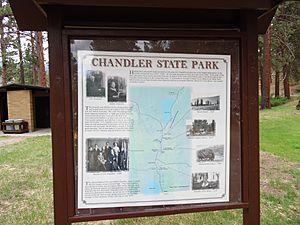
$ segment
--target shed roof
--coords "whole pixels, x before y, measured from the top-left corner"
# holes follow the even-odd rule
[[[44,87],[31,85],[25,84],[10,84],[8,85],[0,86],[0,92],[4,92],[16,90],[25,90],[42,91],[49,92],[50,88],[48,87]]]
[[[250,9],[258,11],[258,26],[260,32],[264,32],[267,28],[276,10],[276,6],[284,0],[205,0],[142,0],[144,1],[138,0],[10,0],[11,5],[19,26],[21,30],[47,30],[47,7],[53,5],[67,7],[85,6],[102,7],[129,8],[127,7],[136,8],[145,8],[168,9],[197,9],[201,10],[206,9],[214,9],[221,10],[225,13],[229,10],[239,10]]]

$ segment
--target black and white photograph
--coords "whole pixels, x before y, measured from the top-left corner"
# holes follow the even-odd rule
[[[200,97],[192,99],[191,105],[193,110],[220,110],[220,96],[214,96],[212,97]]]
[[[118,76],[110,76],[112,77],[108,77],[107,85],[108,89],[108,102],[125,102],[127,101],[126,96],[127,98],[127,83],[125,78]]]
[[[220,184],[219,183],[219,173],[213,172],[208,172],[206,173],[193,173],[192,176],[192,190],[198,190],[215,189],[219,189]]]
[[[203,119],[204,120],[198,119],[194,119],[191,124],[187,124],[186,129],[187,127],[187,136],[189,137],[193,137],[210,136],[215,136],[216,132],[216,124],[215,120],[211,120]]]
[[[196,154],[197,162],[206,162],[208,161],[219,162],[223,161],[224,157],[224,145],[214,145],[216,146],[211,146],[203,148],[199,150],[197,150]]]
[[[103,139],[99,138],[91,138],[86,140],[87,149],[86,154],[86,164],[87,172],[92,172],[123,171],[127,171],[129,167],[128,166],[128,145],[129,141],[128,139],[118,138]]]
[[[100,71],[96,71],[88,70],[86,76],[86,93],[87,97],[105,97],[105,77],[104,73]]]

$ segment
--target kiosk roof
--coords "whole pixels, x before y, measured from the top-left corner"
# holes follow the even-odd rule
[[[176,10],[176,9],[195,10],[216,10],[217,14],[223,13],[227,15],[234,11],[236,12],[247,9],[253,10],[257,10],[258,14],[258,22],[259,32],[262,33],[266,30],[276,10],[277,5],[284,0],[226,0],[228,1],[220,0],[205,1],[195,0],[188,0],[184,1],[180,0],[145,0],[143,1],[137,0],[62,0],[10,0],[10,3],[19,26],[20,30],[47,30],[47,10],[50,5],[61,6],[65,9],[69,9],[72,7],[100,7],[119,8],[123,9],[127,8],[144,8]],[[68,10],[69,15],[73,10]],[[81,16],[79,20],[83,20]]]

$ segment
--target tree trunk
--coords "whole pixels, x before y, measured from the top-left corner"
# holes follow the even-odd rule
[[[289,78],[289,65],[287,64],[286,63],[283,67],[283,75],[284,91],[284,96],[289,99],[290,99],[290,93]]]
[[[38,57],[37,61],[38,65],[39,72],[38,70],[39,78],[39,85],[45,87],[46,85],[46,75],[44,61],[43,41],[43,39],[42,32],[37,32],[37,55]]]
[[[6,85],[7,83],[7,67],[6,50],[6,46],[4,42],[3,36],[2,35],[0,36],[1,42],[1,49],[2,65],[2,85]],[[3,29],[1,31],[1,27],[0,29],[0,32],[3,34],[3,32],[1,32]]]
[[[36,56],[37,54],[35,50],[36,49],[35,46],[35,38],[34,33],[38,33],[36,32],[31,32],[31,46],[32,62],[32,85],[37,85],[37,65],[36,60],[37,62],[37,56]]]
[[[280,86],[279,75],[279,71],[276,70],[275,73],[275,96],[277,99],[280,95]]]
[[[20,80],[21,84],[25,84],[24,66],[23,57],[22,48],[21,41],[21,37],[20,32],[21,31],[17,30],[17,35],[18,49],[20,64]]]
[[[263,63],[263,48],[260,47],[259,49],[258,58],[258,71],[259,75],[260,89],[260,96],[262,96],[263,89],[261,88],[263,87],[262,83]]]
[[[2,85],[6,85],[7,83],[7,66],[6,49],[6,45],[5,41],[3,25],[4,21],[3,22],[3,17],[0,17],[0,46],[1,50],[2,64]],[[0,8],[1,10],[3,6],[2,4],[2,0],[0,0]]]
[[[270,97],[270,93],[271,73],[271,30],[271,26],[269,26],[265,35],[264,36],[264,64],[262,78],[262,94],[261,105],[261,109],[270,108],[271,108]]]

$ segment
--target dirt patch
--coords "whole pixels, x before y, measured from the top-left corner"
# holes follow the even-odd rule
[[[300,170],[300,163],[290,163],[291,168],[292,167]]]
[[[24,193],[23,194],[27,197],[28,197],[28,198],[32,196],[37,192],[34,190],[26,190],[22,192]]]
[[[298,84],[290,87],[291,91],[291,95],[298,96],[300,96],[300,84]]]
[[[4,147],[2,146],[13,144],[21,141],[27,138],[28,137],[7,137],[4,139],[0,140],[0,147]]]
[[[104,220],[106,221],[96,222],[89,222],[88,225],[108,225],[112,224],[113,221],[111,220]]]
[[[260,151],[260,183],[261,191],[272,195],[278,196],[282,196],[285,194],[285,190],[283,188],[277,187],[277,189],[275,184],[274,186],[274,182],[278,182],[281,184],[287,184],[296,179],[289,173],[288,174],[288,169],[297,168],[299,168],[300,164],[296,163],[292,163],[284,160],[270,153]]]
[[[2,215],[8,212],[9,212],[9,210],[12,204],[13,204],[12,200],[11,202],[7,201],[0,201],[0,215]]]
[[[291,97],[292,96],[300,96],[300,84],[298,84],[290,86]],[[270,90],[271,96],[275,96],[275,82],[272,82],[270,88]],[[280,88],[279,93],[280,91],[280,96],[284,96],[284,87],[283,82],[284,81],[280,80]],[[259,88],[259,93],[261,96],[261,88]],[[274,79],[276,78],[271,78]]]
[[[16,168],[6,164],[2,164],[1,166],[0,164],[0,172],[2,172],[2,170],[5,171],[12,171],[16,170]]]

